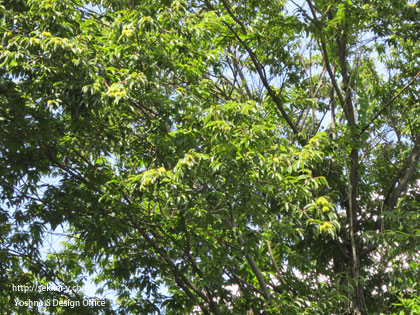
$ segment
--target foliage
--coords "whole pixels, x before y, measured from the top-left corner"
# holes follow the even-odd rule
[[[345,0],[269,1],[192,0],[138,1],[29,0],[0,2],[1,29],[0,68],[0,179],[2,204],[0,233],[1,309],[22,314],[160,313],[175,314],[364,314],[397,313],[418,308],[419,276],[419,208],[420,109],[418,102],[420,3],[406,0],[356,1]],[[79,306],[78,310],[56,305],[28,308],[13,301],[58,299],[80,301],[87,297],[76,290],[52,292],[17,292],[12,285],[54,284],[83,287],[89,274],[96,278],[100,293],[109,289],[116,293],[117,303],[107,300],[106,306]],[[67,239],[61,247],[45,253],[47,235],[63,229]]]

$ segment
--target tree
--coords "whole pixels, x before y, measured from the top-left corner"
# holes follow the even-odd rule
[[[418,20],[420,4],[402,0],[374,1],[235,1],[223,0],[185,1],[30,1],[1,2],[1,118],[1,268],[2,281],[1,308],[18,314],[93,312],[111,313],[298,314],[380,314],[418,308],[419,276],[419,178],[420,136]],[[82,286],[87,274],[96,274],[98,285],[117,291],[118,305],[95,306],[79,304],[75,309],[60,305],[29,306],[14,301],[57,299],[83,302],[83,293],[73,290],[53,292],[17,292],[12,285],[54,284]],[[64,228],[68,240],[63,249],[43,256],[44,238],[58,227]]]

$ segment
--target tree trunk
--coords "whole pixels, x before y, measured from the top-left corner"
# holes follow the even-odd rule
[[[364,300],[363,287],[360,282],[360,264],[359,257],[357,256],[352,258],[351,271],[351,279],[356,281],[356,284],[354,288],[354,291],[351,297],[350,304],[350,314],[355,315],[360,315],[365,314],[364,309]]]
[[[350,310],[351,314],[358,315],[364,314],[363,289],[362,285],[360,282],[360,256],[358,243],[356,238],[358,229],[358,210],[357,199],[358,191],[357,193],[358,183],[358,149],[353,148],[350,155],[351,160],[350,181],[350,200],[349,204],[350,210],[349,212],[350,216],[349,233],[351,245],[351,257],[350,272],[351,278],[356,284],[350,300]],[[352,116],[353,111],[350,111]]]

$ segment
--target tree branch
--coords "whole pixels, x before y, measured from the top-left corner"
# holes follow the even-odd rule
[[[393,104],[393,103],[407,88],[411,86],[420,75],[420,71],[419,71],[414,78],[403,87],[393,98],[380,109],[378,113],[374,115],[370,121],[361,131],[359,135],[359,138],[370,126],[386,109]]]
[[[398,172],[395,177],[388,189],[384,199],[381,206],[379,215],[380,219],[376,223],[376,229],[382,231],[384,230],[384,219],[382,216],[383,211],[386,209],[392,210],[395,206],[398,200],[406,189],[407,185],[409,181],[412,177],[416,169],[419,162],[420,156],[420,134],[414,144],[412,151],[406,159],[403,165]],[[377,248],[377,244],[372,244],[364,249],[363,250],[360,255],[364,256],[368,254]],[[401,181],[394,192],[395,187],[400,180]]]
[[[258,74],[261,80],[269,95],[274,102],[283,117],[292,130],[295,135],[300,134],[297,128],[289,116],[286,112],[279,97],[277,96],[276,92],[272,89],[267,80],[262,66],[259,62],[257,57],[251,49],[241,38],[238,34],[228,23],[224,23],[240,43],[250,56],[252,62],[255,67]],[[245,35],[246,33],[246,29],[242,22],[235,16],[226,0],[221,0],[224,6],[228,13],[232,18],[240,27]],[[210,10],[216,11],[214,8],[208,0],[204,0],[207,6]]]
[[[204,301],[208,304],[210,304],[210,301],[207,296],[200,291],[178,268],[164,250],[158,246],[154,240],[155,236],[154,235],[152,239],[141,226],[137,224],[136,220],[134,218],[130,218],[130,222],[143,237],[155,250],[159,255],[169,266],[172,270],[175,276],[177,284],[181,287],[186,294],[194,301],[199,302],[197,295]],[[205,314],[210,314],[203,305],[199,304]]]
[[[267,245],[267,248],[272,262],[278,279],[281,283],[285,284],[285,282],[282,276],[282,274],[278,266],[273,253],[272,250],[271,245],[269,240],[266,241]]]
[[[338,97],[343,109],[346,116],[348,116],[343,95],[342,94],[337,82],[333,71],[331,65],[328,55],[327,48],[323,35],[321,35],[320,42],[318,42],[318,43],[320,47],[327,71],[331,80],[332,85]],[[319,23],[319,22],[316,16],[315,9],[311,1],[307,0],[307,2],[310,8],[313,17],[313,21]]]
[[[404,171],[405,171],[405,175],[401,180],[399,184],[389,200],[390,200],[388,207],[390,210],[394,208],[398,200],[406,189],[408,183],[417,168],[420,156],[420,134],[416,141],[410,154],[407,158],[403,166],[398,174],[397,174],[395,183],[398,181]]]
[[[248,253],[247,254],[246,252],[245,257],[250,266],[258,281],[261,287],[261,290],[264,297],[267,301],[271,299],[271,295],[269,291],[265,280],[262,273],[253,257]],[[230,219],[226,219],[228,224],[231,228],[235,227],[236,225],[232,208],[230,210],[231,214],[231,218]],[[238,242],[241,247],[245,245],[245,243],[244,239],[240,236],[237,237],[238,241]]]

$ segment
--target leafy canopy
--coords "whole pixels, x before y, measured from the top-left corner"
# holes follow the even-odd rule
[[[391,0],[371,1],[330,0],[284,1],[237,1],[223,0],[185,1],[130,1],[29,0],[0,2],[1,29],[0,64],[0,179],[2,204],[0,233],[1,309],[22,314],[126,313],[209,314],[364,314],[397,313],[419,309],[419,162],[420,152],[419,62],[420,4],[416,1]],[[84,286],[87,275],[94,275],[100,293],[109,289],[116,293],[117,304],[108,299],[105,307],[81,306],[73,309],[57,305],[29,308],[12,301],[56,299],[82,301],[84,292],[13,292],[12,285],[54,284]],[[67,238],[63,245],[45,254],[47,235],[62,228]]]

